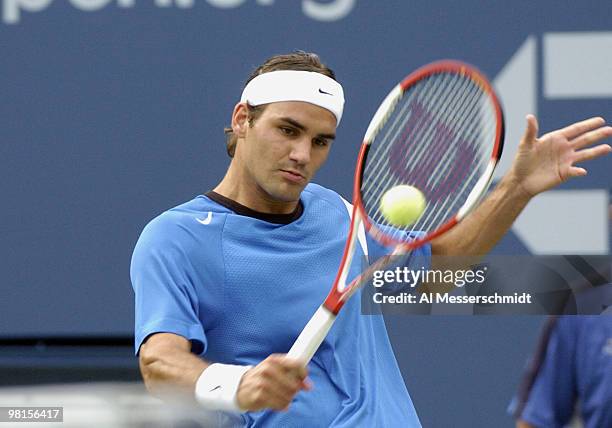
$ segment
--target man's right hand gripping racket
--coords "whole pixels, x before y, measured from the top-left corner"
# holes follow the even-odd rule
[[[455,61],[440,61],[426,66],[409,75],[388,94],[373,117],[366,131],[355,170],[352,221],[340,267],[330,293],[307,324],[288,353],[289,357],[301,359],[307,364],[323,341],[343,305],[356,290],[367,282],[376,270],[384,269],[398,255],[406,254],[448,231],[455,226],[471,211],[486,192],[502,152],[504,132],[503,112],[492,86],[480,72],[470,65]],[[426,206],[416,222],[404,226],[390,223],[380,210],[381,198],[389,190],[400,185],[409,185],[417,188],[425,195]],[[382,244],[393,248],[389,255],[379,259],[347,285],[347,277],[358,240],[358,232],[362,224],[369,235]]]

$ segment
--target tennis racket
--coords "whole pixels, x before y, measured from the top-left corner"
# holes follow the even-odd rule
[[[502,152],[504,131],[503,113],[498,99],[490,83],[476,68],[462,62],[445,60],[426,65],[408,76],[390,91],[374,115],[366,131],[357,162],[354,178],[353,210],[349,233],[340,266],[330,293],[308,322],[290,350],[287,356],[301,359],[307,364],[324,339],[345,302],[363,285],[368,282],[375,271],[383,269],[399,255],[404,255],[448,231],[455,226],[471,211],[486,192]],[[391,224],[380,211],[380,200],[388,190],[399,185],[412,185],[425,195],[427,205],[416,223],[404,227]],[[392,248],[391,253],[377,260],[347,285],[347,278],[358,240],[358,232],[362,225],[370,236],[383,245]]]

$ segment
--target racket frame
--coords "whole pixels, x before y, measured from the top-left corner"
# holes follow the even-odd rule
[[[394,256],[405,254],[427,243],[445,233],[459,223],[478,203],[485,193],[493,178],[494,170],[501,156],[503,147],[504,127],[503,113],[500,102],[491,85],[481,72],[469,64],[454,60],[444,60],[429,64],[410,74],[390,91],[375,113],[366,131],[360,150],[354,175],[353,204],[349,235],[346,242],[340,266],[329,294],[305,327],[289,352],[288,357],[299,358],[308,363],[324,339],[343,305],[370,277],[375,271],[383,268],[391,262]],[[489,163],[457,213],[436,229],[411,241],[402,241],[386,234],[372,222],[366,213],[361,194],[364,167],[371,144],[396,104],[408,88],[427,76],[443,72],[450,72],[468,75],[490,98],[495,110],[496,121],[495,140]],[[357,245],[359,228],[363,226],[369,235],[384,246],[395,246],[391,254],[382,257],[360,274],[347,285],[347,278]]]

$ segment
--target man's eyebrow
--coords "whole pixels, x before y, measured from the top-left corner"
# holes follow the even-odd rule
[[[289,124],[305,132],[306,128],[303,124],[302,124],[289,117],[282,117],[278,119]],[[335,139],[336,135],[334,134],[319,134],[316,136],[323,138],[332,140]]]

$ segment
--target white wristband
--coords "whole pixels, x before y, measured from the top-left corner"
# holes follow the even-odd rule
[[[199,404],[210,410],[214,410],[242,412],[237,403],[237,392],[242,376],[253,366],[245,366],[214,363],[205,369],[196,382],[195,391],[195,397]]]

